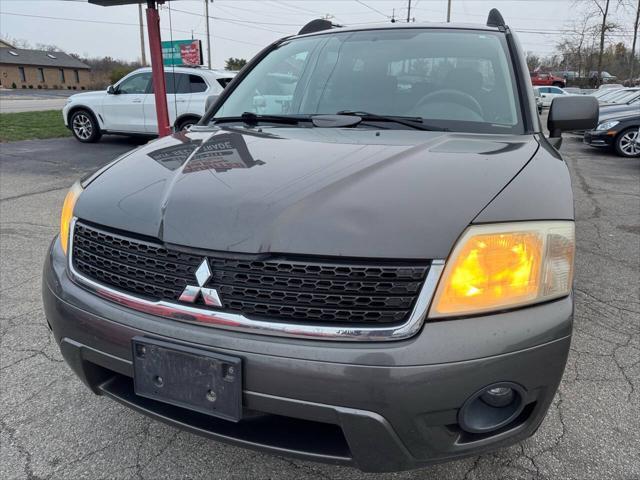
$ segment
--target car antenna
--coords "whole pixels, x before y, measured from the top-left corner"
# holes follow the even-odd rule
[[[488,26],[493,27],[497,27],[501,29],[507,28],[504,19],[498,9],[494,8],[490,10],[486,24]]]

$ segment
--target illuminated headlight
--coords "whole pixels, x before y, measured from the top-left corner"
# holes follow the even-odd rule
[[[596,129],[598,131],[608,130],[619,124],[619,121],[606,121],[604,122],[599,124]]]
[[[476,314],[528,305],[568,295],[572,287],[575,243],[575,232],[574,221],[550,221],[546,222],[523,222],[470,226],[458,241],[446,263],[444,271],[435,294],[429,314],[429,318],[436,318]]]
[[[64,253],[66,254],[68,248],[70,232],[70,224],[73,217],[73,211],[78,198],[83,190],[79,182],[76,182],[70,189],[65,197],[61,213],[60,228],[60,234],[59,236],[61,245]]]

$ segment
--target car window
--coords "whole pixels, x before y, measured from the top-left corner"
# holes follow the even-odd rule
[[[189,84],[189,91],[192,93],[198,93],[203,92],[207,90],[207,85],[203,78],[198,75],[192,74],[188,76]]]
[[[228,85],[227,84],[233,79],[229,77],[230,78],[218,78],[217,81],[219,85],[223,88],[224,88]]]
[[[181,94],[190,93],[189,85],[188,80],[188,75],[181,73],[169,72],[165,72],[165,85],[167,94]],[[151,88],[152,93],[154,88]]]
[[[555,87],[550,87],[550,93],[557,94],[561,95],[565,93],[562,89]]]
[[[452,130],[482,132],[516,132],[522,130],[514,79],[504,35],[490,32],[458,31],[454,32],[429,29],[396,29],[337,33],[288,40],[272,51],[250,71],[215,113],[215,117],[238,116],[245,112],[261,114],[292,115],[334,114],[342,110],[365,111],[381,115],[421,117],[428,123],[436,123]]]
[[[146,93],[148,87],[150,82],[151,76],[151,72],[144,72],[127,78],[121,82],[118,86],[118,94],[142,94]]]

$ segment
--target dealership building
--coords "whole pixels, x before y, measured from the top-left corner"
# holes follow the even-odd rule
[[[0,41],[0,87],[4,88],[29,89],[57,89],[86,90],[90,81],[90,67],[79,60],[63,52],[23,49],[18,49],[5,42]]]

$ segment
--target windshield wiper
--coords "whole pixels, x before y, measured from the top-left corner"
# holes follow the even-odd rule
[[[248,125],[256,125],[259,123],[275,123],[291,125],[296,125],[302,121],[311,121],[307,118],[303,118],[284,115],[263,115],[250,112],[243,112],[241,116],[231,117],[224,117],[213,119],[213,124],[237,122],[242,122]]]
[[[369,121],[392,122],[413,128],[418,130],[433,131],[450,131],[447,128],[424,124],[421,117],[413,117],[391,116],[380,115],[368,112],[362,111],[343,110],[336,113],[336,115],[351,115],[361,117],[363,121]]]

